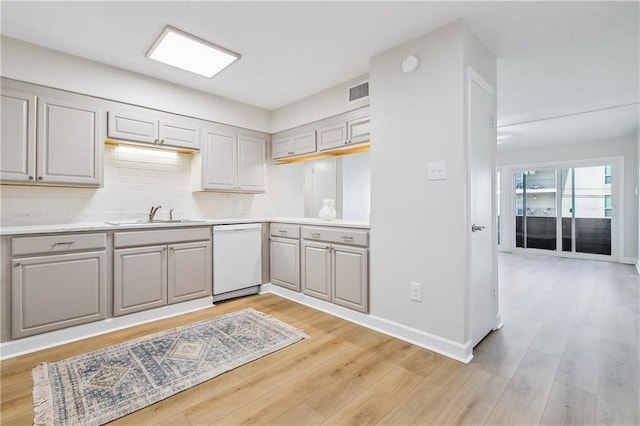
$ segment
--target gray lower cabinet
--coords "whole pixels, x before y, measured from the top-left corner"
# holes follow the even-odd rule
[[[300,292],[300,243],[298,239],[271,237],[270,246],[270,263],[271,283]]]
[[[107,282],[106,239],[104,234],[82,234],[39,237],[12,238],[11,282],[12,338],[20,338],[99,320],[106,318],[107,296]],[[70,252],[75,248],[84,250],[79,252]]]
[[[168,303],[171,304],[211,295],[212,291],[211,246],[211,242],[196,242],[192,243],[175,244],[168,247]]]
[[[114,250],[114,316],[117,316],[167,305],[167,258],[166,254],[167,246],[153,246],[147,247]]]
[[[335,228],[309,227],[304,226],[302,230],[301,259],[302,293],[362,312],[368,313],[368,289],[369,285],[368,266],[368,232],[358,230],[347,230]]]
[[[113,266],[114,300],[114,316],[118,316],[203,297],[210,296],[212,291],[211,229],[207,227],[150,231],[139,231],[116,233],[114,237],[114,262]]]

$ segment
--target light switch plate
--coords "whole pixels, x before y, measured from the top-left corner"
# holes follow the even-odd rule
[[[446,179],[446,161],[442,160],[440,161],[436,161],[428,162],[428,180],[442,180]]]

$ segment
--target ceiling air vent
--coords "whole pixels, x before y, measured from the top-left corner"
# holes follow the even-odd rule
[[[354,86],[348,88],[349,95],[348,98],[348,102],[350,103],[368,98],[369,96],[369,82],[367,81]]]

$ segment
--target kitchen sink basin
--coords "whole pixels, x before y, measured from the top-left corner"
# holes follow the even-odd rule
[[[150,220],[145,220],[119,221],[107,221],[104,223],[115,226],[132,225],[144,226],[151,225],[173,224],[188,223],[205,223],[205,220],[185,219],[172,219],[164,220],[158,219]]]

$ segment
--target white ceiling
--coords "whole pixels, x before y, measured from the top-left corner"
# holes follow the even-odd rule
[[[397,2],[393,1],[357,2],[189,2],[74,2],[19,2],[1,1],[1,34],[35,44],[119,67],[268,109],[275,109],[368,72],[368,58],[463,17],[478,36],[498,57],[498,129],[513,136],[504,140],[500,147],[572,142],[632,135],[638,129],[639,77],[639,2]],[[167,23],[239,53],[243,58],[211,80],[146,59],[145,54]]]

